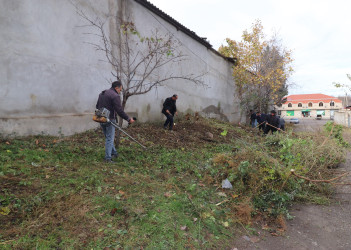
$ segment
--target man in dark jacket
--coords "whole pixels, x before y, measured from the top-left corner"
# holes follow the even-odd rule
[[[110,112],[109,118],[111,122],[117,123],[117,113],[121,117],[131,123],[135,121],[127,115],[124,111],[121,104],[121,100],[119,95],[122,90],[122,85],[120,81],[116,81],[112,83],[111,88],[103,91],[100,94],[96,106],[97,109],[105,108],[109,110]],[[101,127],[105,136],[105,161],[110,163],[114,163],[112,159],[113,158],[117,157],[117,152],[114,145],[115,127],[110,123],[100,123]]]
[[[175,94],[171,97],[167,98],[163,104],[163,107],[162,112],[166,117],[167,118],[164,124],[164,128],[167,129],[169,125],[169,130],[172,130],[173,128],[173,118],[176,113],[177,115],[176,101],[178,98],[179,97]]]
[[[279,129],[282,129],[280,130],[285,131],[285,121],[282,117],[278,116],[279,120]]]
[[[266,125],[265,129],[264,134],[268,134],[270,130],[271,132],[272,130],[272,134],[277,131],[277,129],[279,126],[279,119],[276,115],[276,114],[275,110],[272,110],[266,120]]]
[[[265,129],[265,124],[266,118],[265,114],[261,114],[260,112],[257,112],[256,115],[257,122],[259,126],[259,128],[260,132],[262,128],[262,131],[266,130]]]

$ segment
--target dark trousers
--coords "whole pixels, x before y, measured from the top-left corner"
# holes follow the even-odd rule
[[[277,131],[277,129],[273,127],[272,127],[269,125],[267,123],[264,131],[264,134],[268,134],[270,130],[272,133],[272,134]]]
[[[264,123],[260,125],[259,126],[259,130],[263,129],[261,130],[264,131],[265,131],[265,123]]]
[[[167,128],[169,124],[169,129],[172,130],[174,122],[173,124],[173,115],[168,114],[164,114],[167,118],[164,124],[164,128]]]

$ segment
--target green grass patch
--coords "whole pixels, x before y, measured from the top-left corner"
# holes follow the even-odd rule
[[[179,121],[174,132],[165,131],[152,124],[131,128],[130,132],[149,147],[145,150],[123,138],[116,164],[108,164],[103,161],[104,149],[104,139],[99,129],[68,137],[35,136],[12,139],[2,139],[0,146],[0,208],[5,209],[0,216],[1,231],[0,244],[4,249],[49,249],[54,248],[77,249],[85,248],[100,249],[104,248],[149,249],[207,248],[230,247],[238,225],[250,225],[252,218],[263,216],[277,218],[283,214],[288,215],[288,205],[295,200],[326,204],[331,192],[329,185],[315,185],[288,175],[293,167],[299,174],[312,178],[327,178],[333,175],[333,168],[343,160],[340,143],[330,140],[320,146],[326,135],[318,139],[281,134],[266,137],[262,137],[252,130],[213,120],[202,119],[194,121]],[[233,190],[223,190],[220,183],[227,178],[233,184]],[[205,138],[207,130],[212,133],[213,138]]]

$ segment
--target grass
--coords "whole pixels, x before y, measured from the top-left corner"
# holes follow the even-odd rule
[[[214,134],[215,142],[196,141],[192,144],[186,143],[168,147],[169,143],[152,142],[147,150],[143,150],[137,145],[126,140],[122,140],[116,164],[107,164],[102,161],[104,153],[104,140],[99,129],[69,137],[34,136],[23,138],[1,140],[0,154],[0,207],[9,209],[10,213],[0,215],[0,248],[9,249],[48,249],[52,248],[77,249],[85,248],[96,249],[112,248],[110,249],[168,249],[229,247],[239,230],[237,225],[250,224],[253,217],[259,217],[272,211],[272,200],[279,206],[285,207],[285,200],[290,198],[280,194],[275,196],[265,184],[259,187],[266,190],[266,198],[257,199],[255,188],[247,186],[250,181],[244,178],[250,175],[250,179],[264,177],[271,182],[277,173],[271,165],[295,167],[303,161],[293,161],[290,156],[290,152],[300,152],[297,147],[302,143],[294,141],[289,152],[283,150],[283,145],[289,146],[288,139],[282,135],[265,138],[255,135],[251,130],[212,120],[201,120]],[[288,182],[287,188],[294,187],[301,190],[296,197],[325,204],[323,189],[314,188],[315,195],[303,188],[303,184],[297,186],[295,178]],[[170,137],[182,139],[184,134],[178,133],[172,134],[163,130],[159,132],[161,141]],[[221,181],[228,177],[235,186],[234,190],[221,190]],[[153,130],[157,130],[156,126],[144,125]],[[334,163],[340,162],[342,158],[334,158]],[[189,124],[198,132],[199,127]],[[227,131],[226,135],[219,135],[223,130]],[[255,176],[248,170],[255,170]],[[182,124],[186,127],[187,122],[183,120]]]

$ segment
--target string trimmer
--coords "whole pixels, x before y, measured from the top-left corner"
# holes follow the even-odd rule
[[[95,115],[93,116],[93,120],[100,123],[109,123],[122,132],[132,140],[145,149],[147,148],[144,146],[131,136],[118,125],[110,120],[109,117],[110,111],[105,108],[100,108],[102,109],[96,109],[95,111]],[[133,120],[136,120],[135,116],[134,118],[133,116]]]

